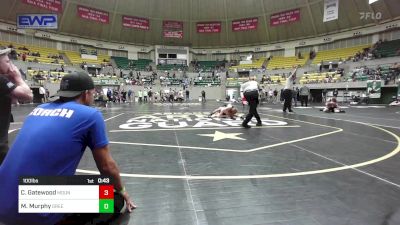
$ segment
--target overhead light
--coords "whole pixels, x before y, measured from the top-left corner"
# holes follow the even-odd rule
[[[369,0],[369,4],[371,4],[378,1],[379,0]]]

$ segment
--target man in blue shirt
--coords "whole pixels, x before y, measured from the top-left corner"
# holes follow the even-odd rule
[[[101,174],[113,177],[115,190],[121,194],[124,199],[129,212],[136,208],[122,184],[118,168],[109,151],[104,121],[100,112],[89,106],[93,101],[95,91],[92,79],[86,73],[76,72],[63,77],[57,94],[61,98],[55,102],[43,104],[34,109],[27,117],[23,126],[0,168],[0,197],[1,201],[0,208],[0,223],[10,224],[31,224],[52,225],[61,221],[65,215],[45,213],[35,214],[18,214],[18,177],[23,176],[47,175],[52,176],[74,175],[86,147],[90,148],[97,166]]]

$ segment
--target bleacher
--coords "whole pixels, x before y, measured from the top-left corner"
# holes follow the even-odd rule
[[[45,80],[54,83],[58,83],[64,75],[68,74],[67,72],[49,71],[42,70],[38,70],[28,69],[26,75],[27,73],[27,79],[30,80]]]
[[[216,69],[216,67],[221,65],[224,62],[216,61],[197,61],[197,68],[203,71],[204,72],[211,72]]]
[[[227,78],[226,85],[226,87],[240,87],[240,85],[248,81],[249,80],[246,76],[245,78]]]
[[[188,66],[184,65],[170,64],[160,64],[158,65],[157,66],[157,70],[165,71],[174,70],[183,70]]]
[[[393,65],[391,64],[383,64],[379,66],[381,74],[382,74],[382,77],[385,77],[389,75],[393,70],[391,69]]]
[[[198,80],[194,81],[194,85],[197,86],[220,86],[221,84],[221,80],[219,79],[205,78],[200,79],[202,80]]]
[[[397,53],[400,49],[400,38],[399,40],[395,40],[391,41],[383,42],[378,46],[377,51],[378,56],[383,57],[392,57],[397,55]]]
[[[41,47],[37,46],[21,44],[17,43],[0,41],[0,45],[5,46],[9,46],[10,44],[13,46],[17,53],[22,55],[24,52],[26,55],[26,61],[35,61],[35,58],[39,63],[54,64],[65,64],[64,60],[62,59],[58,59],[50,58],[47,56],[52,55],[59,55],[63,52],[56,49],[50,48]],[[37,51],[40,55],[40,57],[36,56],[32,56],[28,55],[29,51],[31,53],[37,53]],[[28,49],[28,50],[17,49],[22,47],[24,47]]]
[[[337,61],[341,59],[344,61],[353,56],[358,52],[363,52],[364,47],[365,48],[372,47],[369,45],[358,45],[360,46],[356,46],[348,48],[336,49],[323,51],[319,51],[314,59],[312,64],[317,64],[321,63],[321,61],[327,62],[332,61]]]
[[[152,61],[153,60],[147,59],[139,59],[137,60],[131,60],[131,64],[133,65],[134,70],[147,70],[145,69],[149,66]]]
[[[177,86],[181,85],[183,81],[181,80],[183,79],[171,78],[167,77],[162,80],[161,81],[161,85],[172,86]]]
[[[295,57],[290,57],[274,56],[269,62],[267,68],[268,69],[272,70],[275,69],[284,69],[293,68],[293,66],[299,66],[297,65],[304,66],[308,59],[308,57],[304,57],[303,59],[299,59],[298,57],[294,56]]]
[[[123,69],[128,69],[129,61],[129,59],[125,57],[120,57],[112,56],[111,58],[114,60],[118,68]]]
[[[31,69],[27,70],[27,80],[31,80],[40,84],[44,84],[46,82],[55,83],[59,83],[61,80],[63,76],[64,76],[69,73],[67,72],[51,71],[34,69]],[[126,81],[116,76],[98,76],[96,77],[92,77],[93,81],[96,86],[107,85],[105,86],[112,85],[118,85],[125,82]]]
[[[249,64],[241,64],[236,66],[232,66],[229,68],[233,70],[238,69],[261,69],[266,59],[265,57],[261,57],[260,59],[256,60]]]
[[[20,54],[26,53],[26,61],[30,61],[34,62],[36,59],[39,63],[54,64],[65,64],[64,59],[56,59],[47,57],[50,55],[56,55],[65,54],[71,62],[71,63],[75,65],[79,65],[85,62],[88,64],[95,64],[99,65],[105,62],[110,62],[110,56],[106,55],[98,55],[97,60],[89,59],[82,59],[79,52],[71,51],[59,50],[51,48],[48,48],[30,45],[21,44],[10,42],[1,42],[0,40],[0,45],[5,46],[13,45],[15,50]],[[34,53],[38,52],[41,57],[28,55],[29,52]],[[28,50],[17,49],[21,48],[25,46]]]
[[[364,68],[360,69],[355,69],[353,70],[348,73],[345,80],[350,81],[362,81],[373,80],[378,78],[378,77],[374,75],[378,72],[376,67],[370,67],[367,69]],[[392,76],[392,78],[398,76],[396,71],[397,70],[393,69],[393,64],[381,64],[383,65],[379,65],[380,71],[380,79],[385,80],[388,78],[390,79]]]
[[[110,61],[110,56],[106,55],[100,55],[102,54],[97,55],[97,60],[91,59],[85,59],[81,58],[81,56],[79,52],[71,51],[63,51],[65,54],[69,59],[73,65],[80,65],[85,62],[88,64],[94,64],[99,65]]]
[[[331,82],[337,82],[339,79],[339,75],[336,74],[336,72],[325,72],[321,73],[315,73],[303,74],[301,78],[300,79],[300,84],[315,83],[322,83],[326,82],[326,79],[330,77],[331,77]]]
[[[129,59],[125,57],[120,57],[112,56],[111,59],[113,59],[119,69],[128,69],[129,61]]]
[[[282,77],[281,75],[271,75],[270,78],[272,82],[272,84],[285,84],[286,80],[286,77]]]
[[[354,79],[350,76],[346,79],[349,81],[367,81],[369,76],[365,74],[361,73],[357,73],[354,78]]]
[[[147,59],[129,60],[128,58],[124,57],[117,57],[113,56],[112,58],[115,62],[118,68],[123,69],[129,69],[142,71],[146,70],[146,69],[152,61],[153,60]]]

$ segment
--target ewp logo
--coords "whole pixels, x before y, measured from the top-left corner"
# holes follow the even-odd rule
[[[23,15],[18,15],[17,18],[17,27],[20,29],[58,29],[57,14],[25,14]]]

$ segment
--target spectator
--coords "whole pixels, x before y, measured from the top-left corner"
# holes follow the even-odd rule
[[[309,107],[308,106],[308,101],[310,93],[310,89],[305,85],[304,85],[300,88],[299,92],[300,96],[301,106]]]
[[[263,83],[267,81],[266,75],[263,75],[262,79],[261,77],[261,84],[265,84]]]
[[[132,95],[132,91],[133,90],[129,89],[127,95],[128,93],[128,101],[131,102],[132,102],[132,97],[131,99]]]
[[[322,92],[322,98],[323,102],[326,102],[327,96],[327,89],[324,89]]]
[[[18,55],[16,51],[15,50],[11,50],[8,56],[9,56],[9,59],[14,60],[18,60]]]
[[[319,72],[321,73],[323,69],[324,63],[322,60],[321,63],[319,65]]]
[[[142,102],[143,98],[142,100],[143,96],[143,92],[144,91],[140,90],[138,92],[138,99],[139,103],[143,103]]]
[[[46,90],[43,86],[42,84],[39,88],[39,94],[41,99],[41,103],[45,103],[47,101],[46,94]]]
[[[299,89],[296,87],[297,88],[293,87],[292,94],[292,96],[295,107],[297,107],[297,103],[298,99]]]
[[[310,59],[314,59],[316,55],[316,53],[314,49],[310,51]]]
[[[338,95],[338,89],[334,89],[333,94],[333,95],[336,99]]]
[[[148,94],[149,101],[152,102],[153,102],[153,94],[151,86],[150,88],[147,94]]]
[[[23,53],[21,57],[23,59],[21,60],[25,62],[26,60],[26,53]]]
[[[146,103],[148,102],[148,92],[146,88],[142,91],[143,95],[143,102]]]

